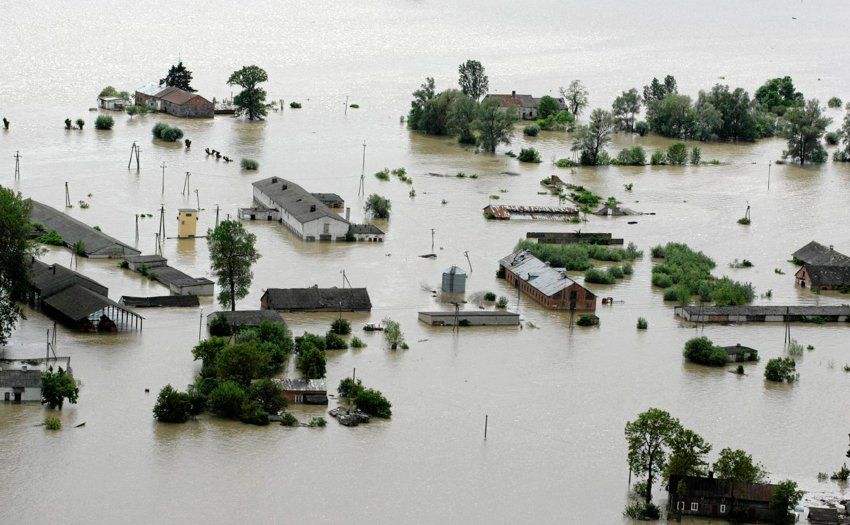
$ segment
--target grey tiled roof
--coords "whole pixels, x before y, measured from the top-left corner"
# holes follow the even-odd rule
[[[278,177],[271,177],[253,183],[254,187],[263,193],[279,207],[287,212],[299,222],[304,223],[323,217],[327,217],[345,223],[349,223],[310,193],[297,184]]]
[[[55,230],[69,247],[80,241],[84,246],[84,251],[87,256],[98,255],[104,256],[111,255],[137,255],[141,252],[136,249],[64,213],[51,207],[30,199],[31,207],[30,217],[32,222],[38,225],[43,231]]]
[[[289,311],[316,311],[320,310],[367,311],[371,310],[371,302],[366,288],[325,288],[312,287],[308,288],[292,288],[288,289],[270,288],[264,294],[269,309]]]
[[[850,265],[850,257],[847,256],[837,251],[832,247],[825,246],[815,241],[812,241],[807,244],[792,254],[794,258],[806,264],[819,265],[826,265],[841,266]]]
[[[500,266],[509,270],[515,274],[548,297],[552,296],[575,283],[562,269],[556,269],[551,267],[525,250],[520,250],[500,260]]]

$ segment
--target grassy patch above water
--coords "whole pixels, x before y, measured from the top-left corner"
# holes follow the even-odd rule
[[[712,276],[711,272],[716,265],[713,260],[701,252],[695,252],[684,243],[669,243],[663,246],[655,246],[652,250],[653,257],[664,259],[654,266],[652,272],[652,285],[665,289],[665,300],[674,300],[686,304],[694,295],[698,295],[701,301],[713,303],[718,306],[741,305],[751,303],[754,297],[754,290],[751,284],[732,280],[727,277],[719,278]]]
[[[528,239],[522,239],[516,246],[516,250],[527,250],[535,256],[554,267],[564,268],[573,271],[585,271],[592,267],[592,260],[613,262],[632,261],[641,257],[643,253],[631,242],[626,249],[601,245],[579,244],[548,244],[538,243]]]

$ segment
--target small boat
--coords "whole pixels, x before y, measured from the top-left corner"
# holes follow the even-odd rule
[[[428,253],[430,254],[426,254],[420,255],[420,258],[435,258],[438,256],[434,253]]]
[[[373,323],[369,323],[369,324],[364,325],[363,330],[369,332],[379,331],[383,331],[383,327],[379,325],[377,325]]]

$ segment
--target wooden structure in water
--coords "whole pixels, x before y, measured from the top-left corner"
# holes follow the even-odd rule
[[[578,217],[578,210],[574,208],[566,207],[536,206],[516,205],[488,205],[483,210],[486,217],[490,219],[503,220],[507,220],[517,216],[522,216],[534,219],[539,218],[554,219],[572,217]]]
[[[708,323],[782,322],[850,322],[850,305],[820,306],[809,306],[686,306],[673,308],[675,315],[685,320],[690,321]]]
[[[602,245],[620,245],[624,244],[624,239],[613,238],[611,233],[595,233],[573,232],[528,232],[526,236],[529,239],[537,239],[539,243],[552,244],[569,244],[578,243]]]
[[[418,313],[418,317],[419,321],[432,326],[518,326],[520,323],[519,314],[502,310],[461,310],[457,311],[423,311]]]

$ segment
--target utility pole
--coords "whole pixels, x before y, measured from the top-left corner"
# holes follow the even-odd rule
[[[768,173],[767,188],[769,192],[770,186],[771,174],[771,170],[772,164],[769,163],[768,166]]]
[[[158,255],[162,255],[160,241],[160,234],[158,231],[155,235],[155,254]]]
[[[134,247],[138,248],[139,238],[139,214],[135,214],[135,242]]]
[[[202,333],[203,315],[203,307],[200,308],[199,317],[199,322],[198,341],[200,342],[202,337]]]
[[[471,274],[473,270],[472,269],[471,261],[469,256],[468,251],[464,251],[464,255],[466,256],[468,263],[470,271]]]
[[[186,174],[184,181],[184,185],[183,190],[181,194],[187,197],[190,193],[190,172],[187,171]]]
[[[431,228],[431,253],[435,255],[435,240],[434,242],[435,236],[435,231],[437,231],[433,228]]]
[[[348,105],[349,97],[350,96],[346,96],[345,105],[345,115],[347,115],[347,111],[349,104]]]
[[[165,227],[164,220],[164,205],[161,205],[160,216],[160,220],[157,235],[157,240],[159,251],[159,255],[162,255],[162,245],[166,237]]]
[[[218,227],[219,223],[219,204],[216,204],[215,226]]]
[[[69,192],[69,184],[66,180],[65,183],[65,198],[66,196],[65,203],[65,207],[67,208],[71,208],[72,206],[70,201]]]
[[[197,187],[194,191],[196,195],[197,210],[198,212],[198,214],[201,210],[199,198],[199,191]]]
[[[20,179],[20,160],[21,156],[18,150],[13,157],[15,160],[14,177],[15,181]]]
[[[134,140],[131,147],[130,157],[128,163],[128,171],[130,168],[135,155],[135,157],[137,168],[137,173],[140,169],[139,156],[140,148]]]
[[[164,161],[161,163],[162,173],[161,194],[164,198],[165,178],[165,171],[166,165]]]
[[[363,143],[362,160],[361,171],[360,184],[358,192],[358,195],[365,196],[365,163],[366,143],[365,139]]]
[[[488,416],[489,415],[485,414],[484,437],[484,441],[485,440],[487,439],[488,423]]]

